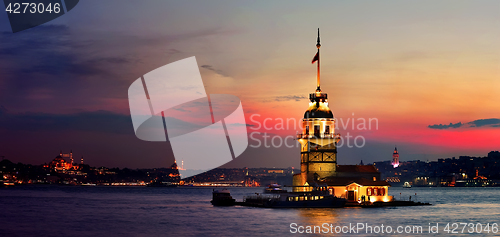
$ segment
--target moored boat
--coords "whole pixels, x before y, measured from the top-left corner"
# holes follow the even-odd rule
[[[213,190],[212,195],[213,196],[211,202],[214,206],[231,206],[235,205],[235,201],[230,194],[229,190],[225,189],[221,189],[223,190]]]
[[[267,194],[258,194],[244,197],[244,199],[241,205],[248,206],[260,207],[275,208],[309,208],[313,207],[330,208],[337,208],[344,207],[347,199],[336,197],[325,192],[283,192],[285,193]]]

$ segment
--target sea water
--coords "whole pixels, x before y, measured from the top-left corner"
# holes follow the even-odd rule
[[[234,206],[235,207],[215,207],[210,204],[212,188],[185,187],[167,188],[137,187],[81,186],[34,185],[0,188],[0,236],[274,236],[307,234],[309,229],[315,235],[392,236],[426,235],[441,236],[459,236],[463,235],[486,236],[500,235],[492,232],[492,223],[500,224],[500,188],[413,188],[409,189],[394,187],[390,189],[390,194],[397,199],[409,199],[431,203],[433,206],[367,208],[315,208],[293,209],[274,209]],[[240,202],[244,196],[263,191],[263,188],[228,188],[235,199]],[[483,228],[489,223],[489,233],[479,230],[479,222]],[[404,232],[420,226],[423,232]],[[364,228],[353,232],[353,225]],[[403,233],[396,233],[399,226]],[[389,225],[393,233],[387,233]],[[471,234],[471,223],[475,229]],[[460,223],[467,223],[465,229]]]

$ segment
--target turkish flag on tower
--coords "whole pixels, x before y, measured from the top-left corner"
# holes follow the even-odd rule
[[[317,61],[319,60],[319,51],[314,57],[312,61],[312,64]]]

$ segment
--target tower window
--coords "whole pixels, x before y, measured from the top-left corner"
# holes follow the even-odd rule
[[[325,134],[330,134],[330,126],[326,125],[328,126],[325,126]]]
[[[306,126],[306,129],[305,134],[309,134],[309,126]]]
[[[317,137],[321,136],[320,135],[320,126],[318,125],[314,125],[314,135]]]

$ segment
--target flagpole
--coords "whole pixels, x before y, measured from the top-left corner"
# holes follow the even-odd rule
[[[317,44],[316,46],[318,50],[317,55],[318,53],[317,72],[317,91],[321,92],[320,85],[320,53],[320,46],[321,48],[320,40],[319,27],[318,29],[318,33]]]

